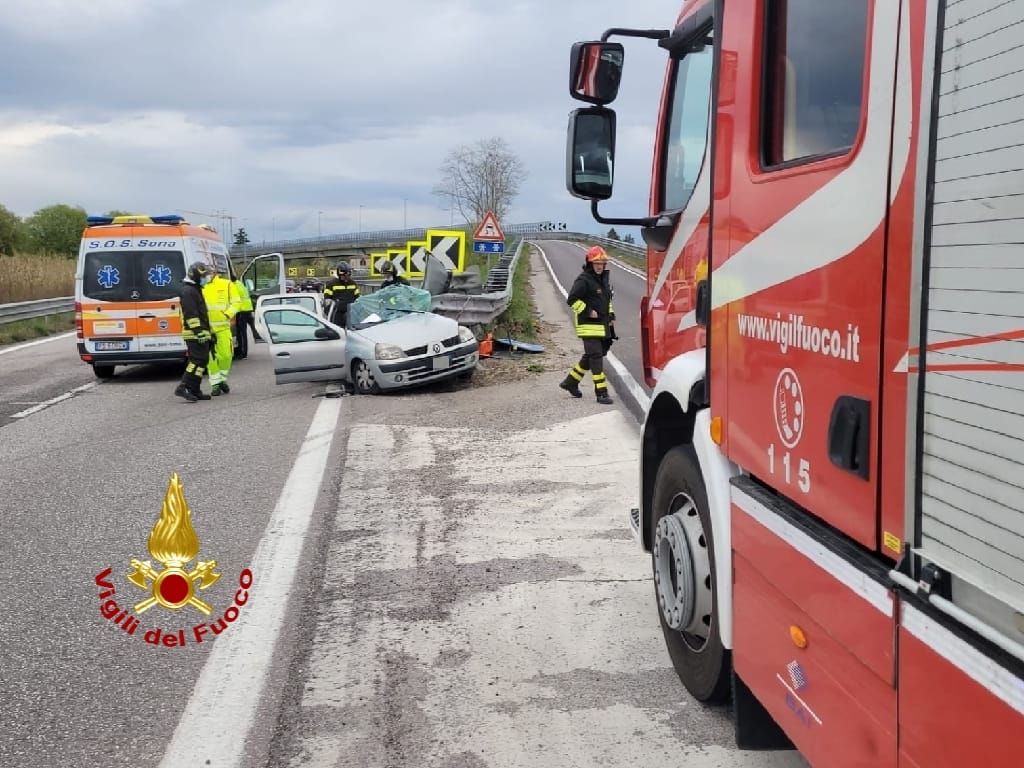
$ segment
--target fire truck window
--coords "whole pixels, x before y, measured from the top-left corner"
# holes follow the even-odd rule
[[[671,91],[671,105],[668,117],[667,137],[663,155],[662,194],[662,210],[682,209],[688,202],[703,164],[706,149],[710,100],[713,47],[709,44],[699,51],[691,52],[678,62]]]
[[[819,0],[770,0],[766,5],[763,130],[762,149],[763,164],[771,166],[796,160],[844,153],[854,145],[859,129],[863,98],[868,0],[847,0],[837,3],[824,3]]]

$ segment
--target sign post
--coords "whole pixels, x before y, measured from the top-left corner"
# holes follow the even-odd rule
[[[477,253],[486,253],[488,272],[490,272],[491,254],[504,254],[505,236],[493,212],[488,211],[474,233],[473,251]]]

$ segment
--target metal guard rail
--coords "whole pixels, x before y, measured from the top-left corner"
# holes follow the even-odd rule
[[[54,298],[5,304],[0,304],[0,325],[25,320],[48,317],[57,314],[74,312],[74,297],[60,297]]]
[[[502,272],[504,287],[500,290],[477,294],[447,293],[434,296],[432,302],[432,312],[455,319],[463,325],[476,325],[491,322],[506,310],[512,298],[514,276],[522,250],[526,240],[520,237],[511,255],[500,258],[488,275],[487,285],[493,285],[492,276],[495,272]]]

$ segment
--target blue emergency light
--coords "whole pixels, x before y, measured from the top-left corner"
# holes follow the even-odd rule
[[[176,225],[185,223],[185,218],[177,214],[171,214],[167,215],[152,216],[140,215],[125,215],[116,217],[108,216],[87,216],[87,224],[91,226],[104,225],[110,225],[116,222],[124,224],[133,223],[128,220],[138,220],[137,223],[151,223],[165,225]]]

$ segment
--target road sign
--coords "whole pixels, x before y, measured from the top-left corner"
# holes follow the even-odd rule
[[[426,235],[428,244],[427,248],[431,254],[438,258],[444,267],[454,273],[462,273],[465,268],[466,232],[459,230],[427,230]]]
[[[473,249],[475,253],[495,253],[499,254],[504,253],[504,242],[495,242],[474,240]]]
[[[408,254],[406,276],[413,277],[423,277],[427,257],[429,254],[427,248],[429,242],[425,241],[407,241],[406,248]]]
[[[485,241],[492,242],[505,240],[505,236],[493,212],[488,211],[475,232],[473,237],[474,241]]]

